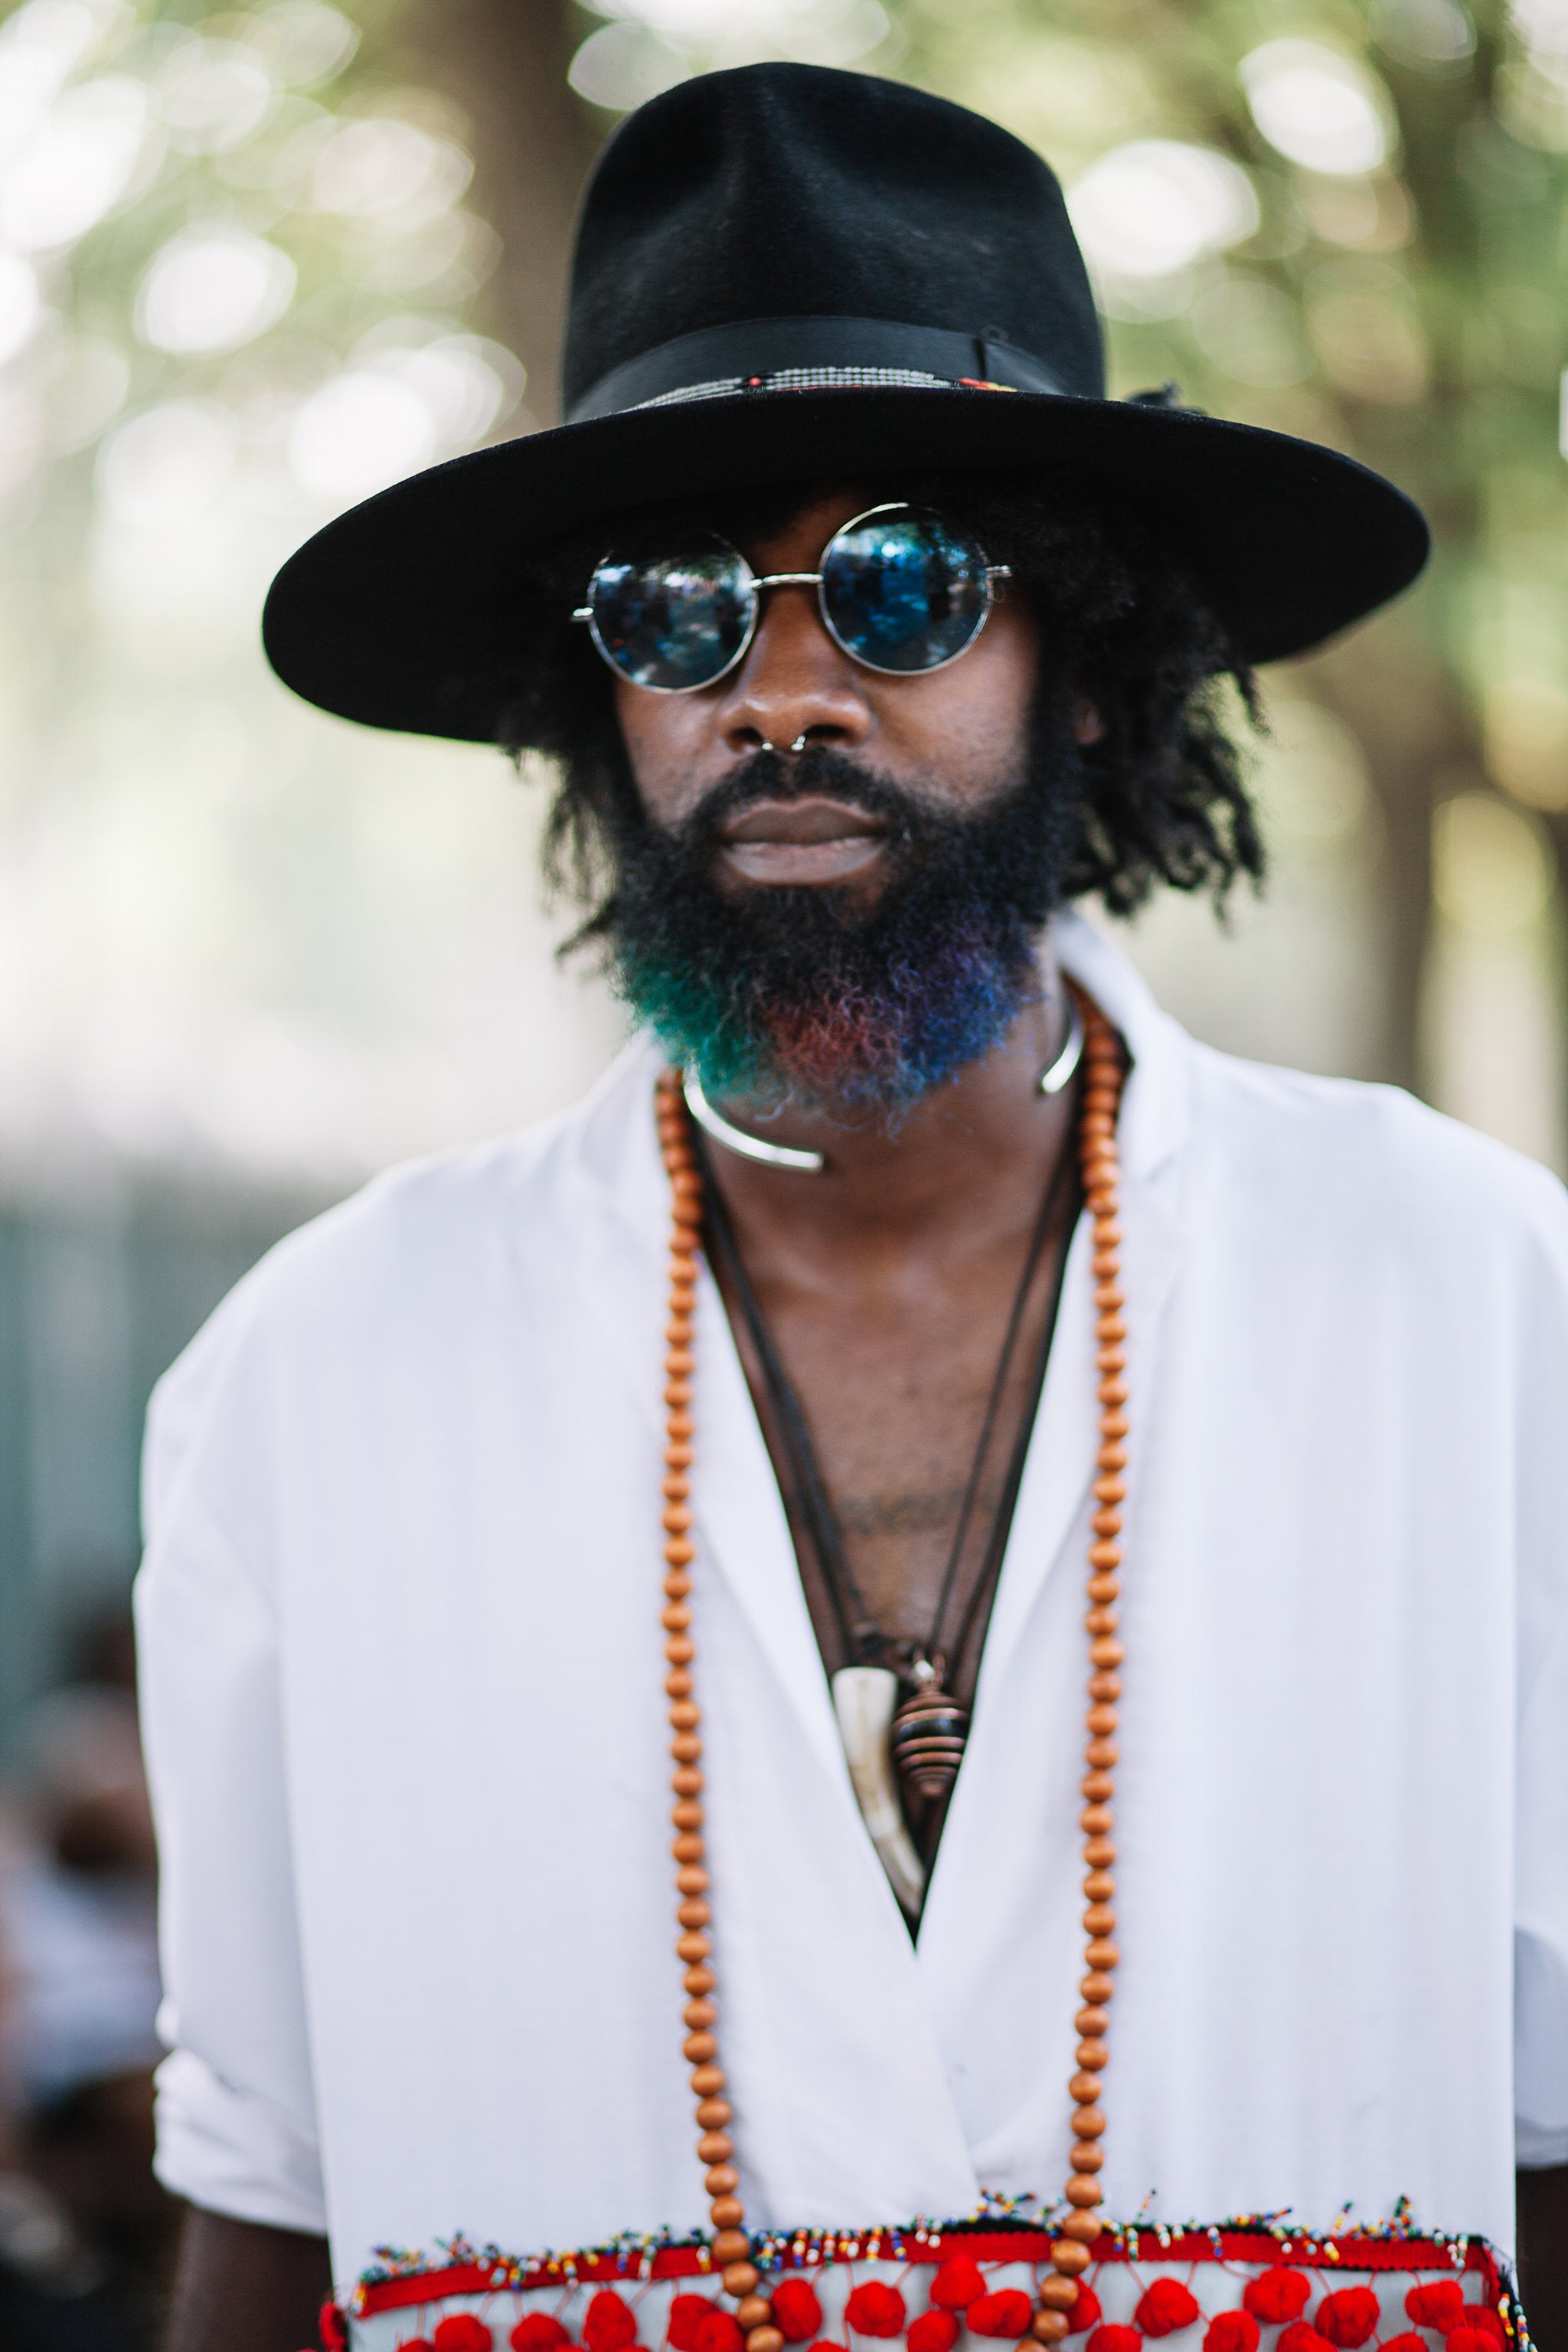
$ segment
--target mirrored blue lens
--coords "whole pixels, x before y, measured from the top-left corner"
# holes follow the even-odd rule
[[[731,666],[745,646],[754,616],[757,593],[748,566],[732,550],[716,550],[681,557],[633,562],[609,556],[595,569],[587,596],[594,635],[604,656],[629,681],[655,690],[685,691],[711,683]]]
[[[897,511],[864,517],[837,535],[825,553],[821,595],[825,617],[838,644],[853,657],[879,671],[905,674],[932,669],[954,658],[973,639],[985,617],[990,593],[984,554],[973,541],[932,515]]]

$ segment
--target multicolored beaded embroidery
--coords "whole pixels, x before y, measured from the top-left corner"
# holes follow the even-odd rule
[[[1106,2224],[1069,2316],[1070,2352],[1140,2352],[1171,2336],[1173,2352],[1505,2352],[1526,2342],[1502,2266],[1480,2240],[1425,2238],[1403,2214],[1388,2225],[1319,2238],[1255,2216],[1205,2230]],[[584,2252],[521,2258],[453,2242],[445,2268],[388,2249],[351,2302],[356,2340],[376,2352],[743,2352],[740,2319],[715,2296],[710,2244],[661,2233]],[[1029,2336],[1040,2286],[1053,2277],[1051,2233],[993,2212],[967,2223],[756,2235],[748,2242],[755,2263],[769,2274],[773,2321],[786,2343],[836,2352],[858,2339],[923,2352],[950,2352],[965,2336],[973,2350]],[[338,2315],[328,2346],[343,2342]]]

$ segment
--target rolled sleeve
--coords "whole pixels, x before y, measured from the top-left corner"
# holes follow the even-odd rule
[[[326,2227],[320,2164],[314,2139],[289,2116],[259,2095],[226,2083],[194,2052],[176,2048],[157,2071],[157,2174],[167,2189],[209,2210],[294,2231],[321,2234]]]
[[[1568,1295],[1568,1223],[1557,1213],[1550,1223],[1550,1263],[1531,1271],[1529,1353],[1521,1382],[1517,1804],[1514,1935],[1516,2161],[1524,2169],[1568,2164],[1568,1319],[1563,1308]]]
[[[280,1717],[276,1612],[266,1578],[268,1509],[264,1387],[242,1343],[243,1307],[233,1298],[159,1388],[150,1416],[144,1481],[147,1547],[136,1594],[145,1749],[161,1852],[160,1941],[164,1992],[159,2030],[173,2052],[159,2074],[157,2171],[166,2187],[200,2206],[240,2219],[316,2232],[325,2231]]]
[[[1524,1708],[1521,1745],[1519,1896],[1515,1932],[1515,2059],[1516,2156],[1521,2168],[1568,2165],[1568,1640],[1560,1628],[1539,1660]]]

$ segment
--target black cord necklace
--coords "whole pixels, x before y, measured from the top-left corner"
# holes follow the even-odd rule
[[[909,1652],[878,1626],[856,1581],[799,1397],[765,1321],[700,1137],[693,1139],[705,1175],[704,1195],[710,1244],[741,1309],[763,1380],[786,1470],[794,1515],[811,1540],[847,1663],[892,1664],[910,1693],[894,1715],[889,1743],[906,1801],[928,1806],[949,1796],[968,1737],[969,1713],[945,1686],[949,1659],[961,1660],[1000,1571],[1033,1430],[1058,1305],[1066,1253],[1062,1253],[1030,1383],[976,1581],[959,1623],[952,1653],[943,1648],[942,1637],[1032,1289],[1059,1212],[1080,1187],[1076,1153],[1064,1148],[1043,1197],[1011,1309],[944,1570],[929,1637]]]

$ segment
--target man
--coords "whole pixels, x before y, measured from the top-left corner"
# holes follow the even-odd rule
[[[700,79],[622,126],[588,195],[575,267],[563,430],[459,461],[347,515],[293,559],[268,604],[268,651],[299,691],[365,722],[543,748],[563,761],[552,839],[644,1033],[578,1112],[516,1139],[391,1175],[285,1245],[237,1291],[163,1386],[153,1423],[142,1614],[151,1760],[166,1857],[162,2176],[193,2203],[174,2352],[295,2352],[331,2278],[363,2345],[725,2348],[903,2331],[910,2281],[931,2279],[910,2352],[948,2352],[961,2331],[1054,2341],[1106,2312],[1154,2336],[1211,2318],[1210,2352],[1244,2352],[1289,2317],[1300,2352],[1422,2326],[1482,2352],[1515,2323],[1491,2255],[1410,2240],[1412,2227],[1512,2242],[1516,2146],[1542,2344],[1560,2345],[1568,2146],[1568,1780],[1563,1765],[1568,1220],[1551,1178],[1394,1095],[1239,1066],[1192,1045],[1067,900],[1226,883],[1261,860],[1218,686],[1349,623],[1414,576],[1426,534],[1397,491],[1333,454],[1146,400],[1106,402],[1093,309],[1054,180],[994,127],[909,89],[774,66]]]

